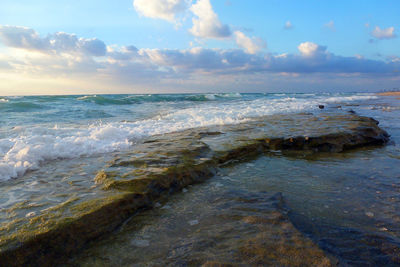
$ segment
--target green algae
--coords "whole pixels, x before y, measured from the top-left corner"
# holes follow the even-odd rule
[[[339,152],[359,146],[386,143],[389,135],[378,127],[375,120],[354,115],[329,116],[324,114],[317,118],[309,115],[299,115],[288,117],[279,117],[281,124],[285,124],[295,135],[287,136],[287,129],[270,133],[268,126],[276,124],[275,117],[261,118],[267,122],[255,121],[240,125],[229,125],[224,127],[225,131],[204,131],[204,129],[195,129],[151,138],[139,146],[129,158],[124,154],[119,155],[94,177],[94,183],[102,186],[103,190],[109,191],[110,196],[80,201],[78,196],[73,196],[62,203],[44,210],[40,214],[27,219],[17,218],[1,226],[0,233],[5,232],[0,241],[0,258],[5,262],[13,263],[13,257],[18,257],[17,264],[23,264],[29,261],[39,262],[45,264],[60,256],[63,245],[67,246],[61,257],[65,257],[77,250],[83,245],[103,234],[111,231],[138,210],[152,207],[153,203],[166,195],[176,192],[190,184],[198,183],[214,175],[218,167],[231,162],[253,157],[272,150],[285,150],[323,152]],[[9,213],[25,208],[28,202],[20,202],[11,209]],[[53,239],[52,248],[46,243]]]

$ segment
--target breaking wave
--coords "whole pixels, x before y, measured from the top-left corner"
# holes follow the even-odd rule
[[[85,101],[101,105],[117,105],[129,103],[174,101],[193,101],[198,103],[176,107],[165,112],[161,112],[150,118],[142,117],[131,121],[127,118],[123,119],[114,117],[105,123],[97,121],[57,124],[60,119],[52,118],[50,123],[27,126],[23,124],[15,127],[0,139],[0,182],[23,175],[27,171],[39,168],[42,163],[61,158],[74,158],[129,149],[136,140],[152,135],[161,134],[192,128],[205,126],[241,123],[256,117],[274,114],[310,111],[318,109],[317,104],[328,104],[334,102],[348,102],[362,100],[375,99],[372,95],[321,96],[287,95],[258,95],[248,99],[246,95],[234,94],[200,94],[198,95],[149,95],[83,96],[66,97],[62,100],[53,98],[52,101],[60,101],[64,106],[66,101],[73,101],[68,103],[72,109],[74,101]],[[36,103],[31,103],[17,99],[13,102],[5,102],[0,105],[12,105],[14,110],[26,111],[43,109],[42,105],[37,104],[37,98],[35,98]],[[101,111],[88,109],[88,118],[109,117],[108,112],[102,115]],[[137,111],[144,109],[139,104]]]

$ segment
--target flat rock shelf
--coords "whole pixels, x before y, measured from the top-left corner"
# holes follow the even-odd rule
[[[107,162],[94,178],[81,184],[69,180],[61,174],[52,182],[46,182],[46,190],[58,197],[58,201],[52,202],[50,198],[23,192],[27,196],[23,202],[11,202],[0,209],[0,266],[17,266],[28,265],[53,266],[64,262],[70,257],[81,250],[90,242],[115,230],[128,219],[146,209],[152,208],[157,202],[164,201],[173,193],[178,192],[189,185],[199,183],[214,176],[220,167],[268,153],[279,151],[288,156],[329,154],[369,145],[383,145],[389,141],[389,135],[379,127],[376,120],[350,113],[340,112],[323,112],[314,114],[308,113],[299,114],[277,115],[255,118],[244,123],[193,129],[151,137],[133,146],[131,150],[115,153],[103,157]],[[262,241],[265,233],[272,230],[264,225],[272,224],[277,225],[276,221],[280,221],[282,234],[297,231],[286,218],[281,210],[270,218],[265,218],[260,208],[254,216],[242,214],[237,215],[233,221],[248,221],[260,229],[244,247],[239,249],[242,257],[258,258],[253,264],[271,263],[284,265],[291,264],[290,257],[291,249],[281,248],[284,253],[288,254],[288,262],[276,262],[270,260],[276,256],[273,252],[267,260],[264,251],[273,245]],[[328,266],[332,263],[317,246],[298,232],[295,236],[297,247],[314,248],[311,253],[304,250],[305,255],[312,260],[302,263]],[[217,266],[218,262],[209,262],[207,266]],[[7,191],[12,191],[12,185]]]

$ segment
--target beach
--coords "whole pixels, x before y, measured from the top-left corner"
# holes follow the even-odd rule
[[[398,91],[395,91],[391,92],[386,92],[378,93],[378,95],[385,96],[400,96],[400,92]]]
[[[279,265],[399,265],[400,223],[399,175],[400,107],[396,98],[388,95],[359,93],[291,94],[230,94],[117,95],[0,97],[2,124],[0,130],[0,205],[1,221],[0,260],[17,265],[32,263],[44,266],[63,264],[80,266],[109,265],[127,266],[133,264],[155,266],[200,265],[208,266]]]

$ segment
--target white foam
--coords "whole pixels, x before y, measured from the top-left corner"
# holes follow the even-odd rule
[[[94,98],[98,96],[96,95],[85,95],[87,96],[82,96],[75,99],[79,100],[84,100]]]
[[[215,100],[216,98],[214,94],[206,94],[205,97],[206,99],[211,100]]]
[[[353,101],[357,100],[374,99],[374,96],[357,95],[353,96],[339,96],[326,98],[318,97],[302,98],[290,97],[275,99],[260,98],[250,101],[235,100],[221,103],[216,101],[205,102],[191,107],[177,110],[164,115],[159,115],[150,119],[131,122],[116,122],[83,126],[78,124],[74,127],[60,124],[49,126],[41,126],[31,127],[19,126],[14,128],[8,138],[0,139],[0,181],[5,180],[23,175],[26,171],[37,169],[44,162],[62,158],[74,158],[129,149],[132,144],[132,140],[148,136],[204,126],[241,123],[255,117],[279,113],[300,112],[306,110],[317,109],[317,105],[333,102]]]
[[[368,100],[375,99],[379,98],[377,96],[369,95],[353,95],[351,96],[346,96],[330,97],[326,99],[325,98],[325,102],[329,103],[336,102],[344,102],[362,100]]]

